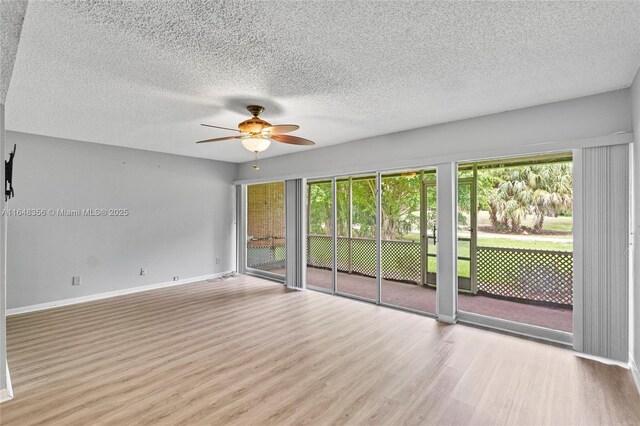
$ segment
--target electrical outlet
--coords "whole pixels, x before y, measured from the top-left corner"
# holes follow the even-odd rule
[[[81,277],[79,276],[74,276],[72,280],[72,285],[75,286],[79,286],[81,282]]]
[[[174,276],[173,279],[173,281],[178,281],[179,280],[179,276]]]
[[[221,258],[216,258],[216,264],[220,264],[221,262]]]
[[[140,274],[141,276],[145,276],[147,273],[147,272],[146,268],[141,268],[140,270]]]

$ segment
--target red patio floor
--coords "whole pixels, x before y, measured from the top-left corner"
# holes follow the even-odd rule
[[[547,307],[516,302],[477,295],[459,293],[458,302],[459,310],[548,328],[568,332],[572,332],[572,309]],[[381,298],[382,302],[429,313],[435,313],[436,307],[436,292],[434,288],[426,286],[383,280],[382,285]],[[338,292],[370,299],[375,299],[375,278],[339,272],[337,286]],[[307,284],[314,287],[332,289],[332,271],[310,267],[307,270]]]

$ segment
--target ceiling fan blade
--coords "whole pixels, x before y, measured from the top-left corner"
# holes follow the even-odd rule
[[[285,124],[283,125],[274,125],[265,128],[261,131],[275,134],[287,133],[292,132],[299,129],[299,125],[289,124]]]
[[[277,142],[296,145],[315,145],[315,143],[307,139],[301,138],[296,136],[286,135],[270,135],[269,138]]]
[[[241,132],[239,131],[241,130],[229,128],[218,126],[211,125],[205,124],[200,124],[203,126],[215,128],[220,129],[233,131],[237,132]]]
[[[199,141],[195,143],[204,143],[221,141],[235,139],[241,139],[241,136],[231,136],[229,137],[225,137],[210,139]]]

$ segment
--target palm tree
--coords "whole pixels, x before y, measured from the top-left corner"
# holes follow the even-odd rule
[[[540,166],[530,166],[524,169],[529,181],[529,189],[531,200],[531,209],[534,216],[534,233],[541,233],[545,216],[554,216],[563,211],[572,210],[572,168],[570,164],[564,163]]]
[[[508,180],[504,180],[489,194],[490,216],[496,219],[495,228],[504,227],[509,229],[513,232],[522,232],[521,224],[524,220],[529,210],[529,196],[526,184],[522,181],[522,177],[519,171],[515,171]]]
[[[522,232],[521,225],[527,214],[534,214],[534,233],[541,233],[545,216],[556,215],[565,211],[570,211],[572,207],[572,163],[559,163],[555,164],[533,165],[496,169],[488,171],[492,176],[483,180],[494,182],[493,188],[484,191],[489,210],[490,219],[494,228],[506,227],[513,232]]]

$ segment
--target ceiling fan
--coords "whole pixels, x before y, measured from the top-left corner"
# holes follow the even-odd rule
[[[299,126],[294,124],[272,125],[268,122],[258,117],[264,111],[264,107],[257,105],[250,105],[246,109],[254,116],[238,124],[238,128],[236,129],[206,124],[201,124],[204,126],[237,132],[241,133],[238,135],[209,139],[196,142],[197,143],[205,143],[223,141],[227,140],[240,139],[243,146],[248,150],[256,154],[256,160],[258,153],[268,149],[272,141],[295,145],[315,145],[313,141],[299,137],[285,134],[299,129]],[[258,164],[253,164],[253,169],[259,170]]]

